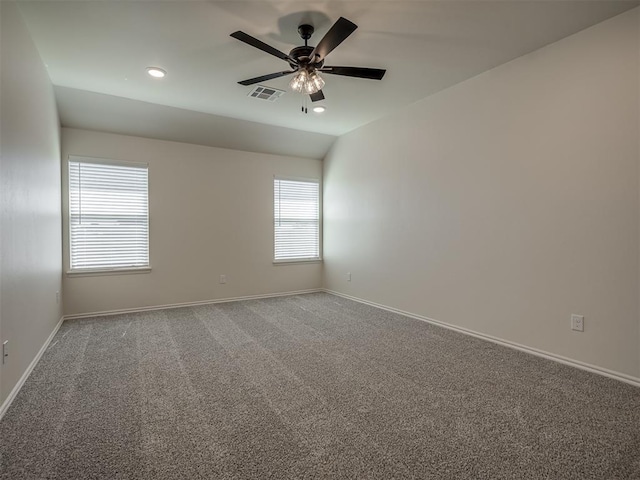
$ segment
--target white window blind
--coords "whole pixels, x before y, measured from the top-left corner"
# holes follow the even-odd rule
[[[93,269],[111,269],[145,267],[149,267],[148,214],[148,166],[142,165],[112,164],[70,160],[69,165],[70,264],[72,270]]]
[[[274,257],[275,261],[290,260],[316,260],[320,259],[319,246],[320,221],[319,208],[319,183],[315,181],[300,181],[275,178],[274,183],[274,218],[275,252]]]

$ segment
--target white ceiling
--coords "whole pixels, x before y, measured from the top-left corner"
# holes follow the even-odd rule
[[[86,91],[56,86],[55,91],[59,114],[63,121],[64,126],[187,143],[263,153],[321,159],[325,157],[336,137],[328,135],[219,116]]]
[[[238,120],[283,127],[280,141],[291,141],[289,128],[334,136],[342,134],[443,89],[636,6],[638,1],[593,0],[498,1],[340,0],[308,2],[292,1],[22,1],[18,4],[51,78],[57,93],[63,125],[82,127],[83,123],[100,122],[100,104],[110,112],[100,129],[115,130],[119,121],[145,109],[143,102],[176,108],[153,110],[172,119],[164,123],[180,125],[186,110],[213,115],[209,127],[218,128],[226,117],[237,120],[234,128],[243,129]],[[237,81],[290,68],[286,63],[228,36],[239,29],[285,52],[302,43],[296,27],[306,21],[317,28],[309,44],[314,46],[338,17],[343,15],[360,27],[327,58],[326,65],[350,65],[388,69],[386,77],[380,81],[325,75],[325,114],[300,113],[303,96],[289,91],[275,103],[248,98],[251,87],[238,86]],[[169,75],[160,81],[147,76],[145,67],[153,65],[165,69]],[[264,83],[287,91],[289,76]],[[88,109],[86,92],[95,92],[93,107]],[[161,133],[145,135],[163,139]],[[327,137],[311,137],[322,143]]]

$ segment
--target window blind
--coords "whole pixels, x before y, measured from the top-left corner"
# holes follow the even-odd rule
[[[274,230],[275,242],[274,260],[318,260],[320,256],[319,251],[319,232],[320,228],[319,221],[319,183],[315,181],[299,181],[275,178],[274,183],[274,214],[275,226]]]
[[[80,161],[69,161],[70,266],[72,270],[93,269],[112,269],[149,266],[148,215],[148,166],[99,163]]]

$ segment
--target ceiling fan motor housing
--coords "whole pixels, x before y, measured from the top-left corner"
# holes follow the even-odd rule
[[[297,69],[301,67],[307,67],[309,64],[309,57],[315,48],[311,46],[300,46],[294,48],[289,52],[289,56],[298,62],[297,65],[290,62],[290,66],[294,69]],[[314,64],[314,68],[321,68],[324,63],[324,60]]]
[[[303,24],[298,26],[298,32],[301,38],[305,41],[305,45],[293,48],[288,55],[295,60],[297,64],[290,62],[290,65],[293,69],[298,70],[305,68],[309,71],[322,67],[324,60],[318,62],[311,66],[311,60],[310,56],[314,49],[314,47],[308,46],[307,42],[311,37],[314,32],[314,26],[307,24]]]

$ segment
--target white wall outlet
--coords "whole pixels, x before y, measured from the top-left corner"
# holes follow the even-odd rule
[[[226,284],[227,280],[226,275],[222,274],[224,275],[220,275],[220,278],[219,283],[222,284]]]
[[[56,303],[59,304],[60,302],[60,293],[58,290],[56,293]]]
[[[4,365],[7,361],[7,358],[9,354],[8,351],[8,340],[5,340],[2,345],[2,362]]]
[[[347,274],[347,281],[350,282],[351,282],[351,274],[349,271]]]
[[[571,316],[571,329],[575,331],[583,332],[584,330],[584,316],[573,314]]]

